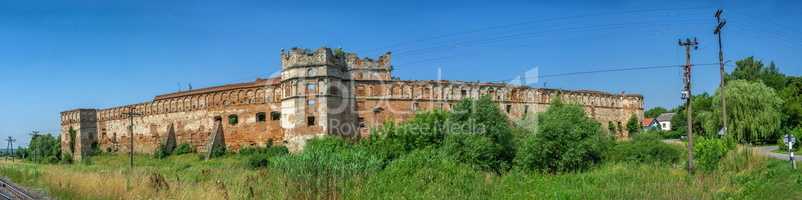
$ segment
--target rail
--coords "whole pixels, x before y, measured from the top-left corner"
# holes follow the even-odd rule
[[[16,198],[18,198],[22,200],[34,200],[36,199],[24,190],[21,189],[9,181],[5,180],[4,178],[0,178],[0,186],[2,186],[0,189],[0,198],[2,198],[8,200],[16,200]],[[8,193],[3,193],[7,191]]]

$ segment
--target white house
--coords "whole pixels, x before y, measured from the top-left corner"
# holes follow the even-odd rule
[[[672,130],[671,124],[671,120],[675,114],[676,113],[663,113],[657,117],[656,121],[659,123],[661,130],[665,131],[669,131]]]

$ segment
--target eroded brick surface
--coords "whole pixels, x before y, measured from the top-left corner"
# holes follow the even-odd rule
[[[202,152],[206,151],[206,147],[216,120],[222,120],[225,142],[228,149],[233,150],[249,146],[263,146],[270,142],[279,145],[286,145],[293,151],[300,150],[306,140],[323,135],[366,136],[371,127],[376,127],[387,121],[400,122],[412,117],[416,111],[439,109],[450,110],[459,100],[489,95],[499,104],[500,109],[514,120],[532,117],[537,113],[545,111],[551,101],[559,96],[564,102],[581,104],[589,116],[597,120],[606,128],[609,121],[622,127],[633,113],[643,119],[643,96],[635,94],[616,94],[594,91],[575,91],[525,87],[504,84],[457,81],[421,81],[401,80],[391,77],[390,52],[375,60],[358,58],[355,54],[335,51],[325,48],[312,51],[297,49],[281,52],[282,72],[280,77],[174,93],[156,96],[152,101],[136,104],[104,109],[79,109],[61,112],[62,148],[66,153],[70,151],[69,129],[76,131],[74,156],[77,160],[90,151],[94,142],[101,151],[128,152],[130,135],[128,130],[129,120],[125,114],[132,108],[143,115],[134,118],[134,152],[152,153],[168,134],[169,127],[173,125],[178,144],[188,143]],[[619,132],[618,137],[628,137],[627,132]]]

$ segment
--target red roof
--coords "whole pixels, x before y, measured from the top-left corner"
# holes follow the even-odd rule
[[[648,126],[653,122],[653,118],[644,118],[644,120],[642,122],[642,126],[644,127]]]

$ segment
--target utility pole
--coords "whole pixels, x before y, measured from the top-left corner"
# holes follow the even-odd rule
[[[123,114],[128,116],[129,120],[129,143],[129,162],[130,169],[133,169],[133,165],[134,145],[134,138],[133,127],[134,123],[133,118],[136,116],[140,116],[143,114],[139,113],[134,112],[135,108],[133,107],[129,107],[129,112],[127,112],[123,113]]]
[[[721,33],[722,28],[726,25],[726,20],[722,19],[721,15],[724,11],[720,9],[715,13],[715,15],[717,22],[717,26],[714,31],[714,34],[717,35],[718,41],[719,53],[720,75],[720,94],[722,113],[721,117],[723,125],[721,132],[721,136],[726,135],[728,126],[727,113],[725,97],[726,97],[725,92],[725,76],[724,61],[722,44]]]
[[[679,45],[685,47],[686,53],[686,64],[684,67],[684,89],[682,93],[682,96],[685,101],[687,112],[687,128],[688,146],[687,144],[688,152],[688,159],[687,166],[689,174],[693,173],[694,166],[693,163],[694,158],[693,155],[693,144],[692,121],[692,113],[691,102],[692,98],[691,87],[691,66],[692,68],[691,59],[691,48],[698,49],[698,43],[695,37],[693,40],[688,37],[685,41],[679,40]]]
[[[7,136],[9,137],[5,140],[8,142],[7,149],[7,153],[10,153],[12,160],[13,160],[14,153],[13,148],[13,143],[17,140],[10,136]]]
[[[30,148],[31,147],[30,143],[28,149],[31,154],[31,159],[35,162],[37,161],[37,157],[36,152],[34,149]],[[39,131],[34,130],[30,135],[31,135],[31,142],[37,137],[39,137]]]

